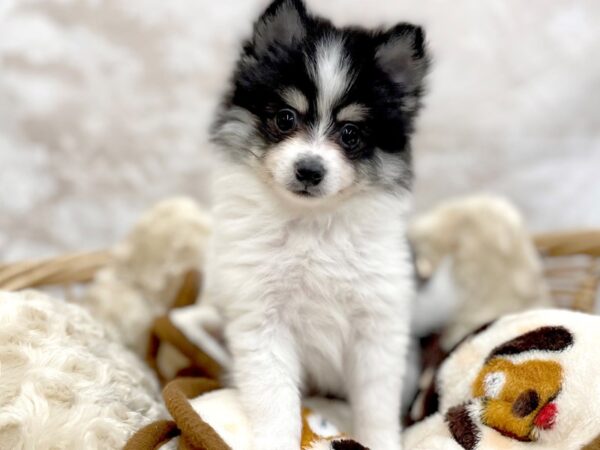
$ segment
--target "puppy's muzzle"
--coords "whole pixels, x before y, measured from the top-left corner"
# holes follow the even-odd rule
[[[326,173],[326,170],[320,158],[313,157],[309,158],[304,158],[296,162],[294,167],[296,180],[302,184],[305,188],[318,186],[324,178]]]

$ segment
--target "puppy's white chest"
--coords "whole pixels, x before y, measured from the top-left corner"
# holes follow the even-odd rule
[[[405,242],[403,238],[402,205],[397,198],[383,195],[349,201],[331,213],[289,213],[278,208],[264,195],[226,195],[225,191],[217,204],[215,215],[216,223],[211,252],[208,258],[206,299],[219,308],[228,324],[229,339],[244,342],[243,334],[251,332],[259,336],[259,346],[267,345],[271,336],[286,335],[304,381],[322,390],[337,393],[342,389],[348,350],[353,348],[357,333],[396,332],[399,328],[406,329],[408,314],[406,310],[410,292],[410,273]],[[286,352],[285,359],[293,356]]]
[[[262,282],[266,284],[274,296],[273,300],[285,311],[292,313],[300,310],[306,314],[347,311],[348,315],[365,306],[361,301],[361,280],[368,283],[386,276],[383,272],[385,263],[381,259],[386,257],[369,248],[370,244],[355,237],[353,233],[333,226],[327,229],[318,229],[318,225],[297,224],[291,223],[279,233],[274,234],[272,242],[263,249],[267,256],[268,273],[263,272]]]
[[[360,261],[360,244],[352,242],[347,236],[317,235],[301,230],[291,230],[285,243],[270,263],[272,276],[267,288],[273,297],[267,300],[293,336],[307,383],[329,391],[339,390],[344,369],[343,365],[345,350],[352,340],[353,322],[370,313],[358,281],[369,277]]]

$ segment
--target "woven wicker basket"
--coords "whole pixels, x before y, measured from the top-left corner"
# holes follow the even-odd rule
[[[560,307],[589,312],[594,310],[600,287],[600,230],[551,233],[534,236],[534,241],[544,260],[549,287],[556,305]],[[96,272],[110,262],[113,254],[108,250],[69,254],[53,258],[0,265],[0,289],[11,290],[51,286],[62,286],[67,288],[71,285],[90,281]]]

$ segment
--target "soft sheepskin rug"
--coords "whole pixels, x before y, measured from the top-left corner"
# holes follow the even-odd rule
[[[74,249],[102,247],[115,241],[147,206],[175,192],[209,200],[208,177],[213,149],[206,144],[208,125],[230,72],[241,38],[249,33],[252,21],[268,0],[0,0],[0,260],[15,260]],[[378,25],[407,20],[425,25],[434,59],[429,91],[415,142],[416,206],[422,211],[446,197],[475,190],[491,191],[512,198],[524,212],[527,223],[536,229],[593,227],[600,223],[598,168],[600,164],[600,26],[599,0],[456,0],[451,2],[415,0],[305,0],[313,9],[340,24]],[[36,220],[25,220],[34,210]]]
[[[33,291],[22,293],[0,293],[0,450],[120,449],[132,433],[149,422],[167,416],[160,401],[158,385],[142,362],[109,335],[102,326],[80,307]]]

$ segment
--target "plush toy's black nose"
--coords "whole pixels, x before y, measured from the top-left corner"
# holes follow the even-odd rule
[[[307,186],[316,186],[323,180],[325,173],[325,168],[319,158],[305,158],[295,163],[295,175],[297,180]]]
[[[523,418],[529,415],[537,409],[540,403],[540,398],[537,392],[533,390],[527,390],[519,395],[515,401],[512,406],[512,414],[519,418]]]

